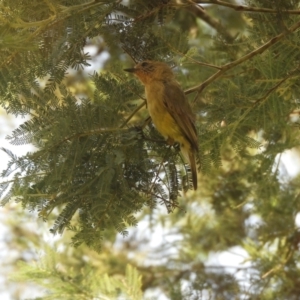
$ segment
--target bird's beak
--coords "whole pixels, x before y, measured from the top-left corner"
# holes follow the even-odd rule
[[[124,69],[124,71],[134,73],[136,72],[136,69],[134,68],[126,68],[128,69]]]

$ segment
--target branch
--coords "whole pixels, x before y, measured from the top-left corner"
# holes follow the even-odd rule
[[[246,12],[250,12],[259,13],[257,12],[270,13],[277,14],[278,12],[278,10],[274,9],[264,8],[254,7],[241,5],[233,4],[231,3],[218,0],[205,1],[197,0],[190,0],[196,3],[207,4],[214,4],[231,8],[237,11]],[[284,13],[293,14],[297,15],[300,14],[300,10],[282,10]]]
[[[81,137],[93,135],[96,135],[104,133],[115,132],[122,131],[126,131],[129,129],[125,128],[121,128],[117,127],[118,128],[101,128],[88,131],[74,134],[64,138],[60,141],[49,147],[49,149],[55,148],[67,141],[69,141],[73,139],[77,139]]]
[[[221,35],[225,38],[226,41],[231,42],[235,39],[234,38],[219,21],[213,18],[208,14],[206,12],[201,6],[195,4],[192,0],[188,0],[188,2],[192,4],[188,6],[185,9],[193,13],[198,18],[204,21],[213,28]]]
[[[35,176],[39,176],[48,174],[47,172],[43,172],[41,173],[37,173],[24,176],[15,178],[11,180],[3,181],[0,182],[1,185],[9,183],[12,183],[16,181],[17,180],[27,179],[27,178]]]
[[[294,75],[289,75],[279,81],[277,84],[266,92],[265,95],[260,98],[256,100],[255,105],[256,105],[260,104],[263,100],[267,99],[269,95],[273,92],[277,90],[278,87],[280,87],[280,85],[284,83],[287,79],[291,78]]]
[[[120,128],[124,128],[127,123],[131,120],[138,111],[146,105],[146,101],[142,102],[139,106],[138,105],[135,109],[127,118],[120,127]]]
[[[16,18],[17,22],[12,24],[8,24],[15,29],[21,28],[19,29],[28,29],[32,28],[32,29],[36,28],[32,33],[30,30],[30,34],[24,41],[24,43],[34,40],[37,36],[52,27],[64,20],[69,18],[71,14],[79,13],[83,11],[91,8],[95,6],[105,5],[105,2],[101,2],[96,0],[92,0],[92,1],[85,3],[69,7],[61,6],[61,10],[58,12],[54,9],[53,5],[48,1],[46,1],[49,7],[50,11],[52,11],[53,15],[46,19],[38,21],[32,22],[26,22],[19,18]],[[15,57],[20,53],[20,51],[16,51],[9,55],[7,59],[1,62],[0,67],[1,69],[6,65],[10,65]],[[75,13],[74,10],[79,8],[83,8]]]
[[[232,124],[233,126],[233,130],[230,132],[234,133],[237,127],[246,116],[255,108],[263,103],[270,95],[272,93],[278,89],[284,82],[293,76],[294,75],[289,75],[279,81],[276,85],[269,89],[263,96],[256,100],[252,106],[248,108],[236,122]]]
[[[163,160],[160,162],[159,167],[153,182],[152,183],[149,190],[148,189],[147,193],[151,193],[152,192],[152,188],[153,189],[157,179],[159,179],[159,174],[164,163],[166,159],[166,157],[163,157]],[[170,149],[171,148],[171,144],[168,148]]]
[[[193,64],[197,64],[199,65],[208,67],[220,70],[222,68],[208,63],[201,62],[189,56],[186,58],[191,61]],[[161,36],[160,37],[165,43],[173,52],[178,54],[184,57],[187,54],[181,51],[180,51],[174,47]]]
[[[127,87],[132,93],[136,95],[141,99],[144,101],[141,104],[135,108],[133,112],[129,115],[120,127],[121,128],[125,127],[125,126],[134,116],[138,111],[146,105],[146,98],[143,97],[135,92],[130,86],[131,85],[127,85]],[[116,73],[113,73],[115,77],[122,81],[123,81],[123,78]],[[123,50],[125,51],[124,48]]]
[[[274,273],[280,270],[281,269],[283,269],[290,260],[292,257],[294,253],[294,251],[290,249],[289,249],[287,257],[280,263],[276,266],[267,272],[262,275],[261,278],[264,279],[269,276],[269,275]]]
[[[299,21],[286,30],[280,34],[276,36],[260,47],[255,50],[236,60],[221,67],[219,71],[218,71],[202,83],[185,91],[185,94],[189,94],[193,92],[197,91],[197,96],[194,98],[197,99],[198,94],[200,94],[210,83],[214,81],[222,75],[229,70],[242,63],[252,58],[257,55],[262,53],[275,44],[281,40],[287,35],[290,33],[294,32],[296,30],[300,27],[300,21]]]

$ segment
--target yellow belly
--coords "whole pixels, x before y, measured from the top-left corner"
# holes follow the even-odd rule
[[[149,105],[148,107],[149,113],[155,126],[160,133],[166,138],[171,138],[177,141],[176,137],[181,134],[180,128],[178,126],[175,121],[171,116],[166,109],[157,103],[153,104],[155,105]]]
[[[165,106],[162,98],[160,98],[163,92],[161,89],[161,86],[157,86],[153,89],[149,90],[146,89],[147,103],[148,110],[154,124],[156,128],[166,139],[170,138],[175,141],[180,143],[180,144],[186,140],[180,128],[172,116],[170,115]]]

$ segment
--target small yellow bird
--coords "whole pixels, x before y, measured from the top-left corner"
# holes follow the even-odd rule
[[[194,190],[197,190],[197,171],[195,154],[198,150],[198,139],[195,124],[195,117],[184,93],[179,84],[176,80],[171,68],[166,64],[162,62],[152,61],[143,61],[132,68],[123,70],[134,73],[144,85],[147,101],[147,108],[154,124],[158,131],[166,138],[168,143],[172,145],[177,141],[180,145],[180,149],[184,156],[188,161],[191,167],[192,177]]]

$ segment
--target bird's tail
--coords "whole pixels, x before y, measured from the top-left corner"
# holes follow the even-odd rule
[[[192,149],[189,149],[188,156],[191,169],[192,177],[193,184],[194,190],[197,190],[197,182],[198,184],[197,177],[197,169],[195,155]]]
[[[195,155],[195,151],[189,143],[185,140],[186,141],[181,142],[181,146],[180,146],[182,154],[189,163],[190,167],[191,167],[192,179],[194,190],[197,190],[197,182],[198,184],[197,177],[197,168]]]

